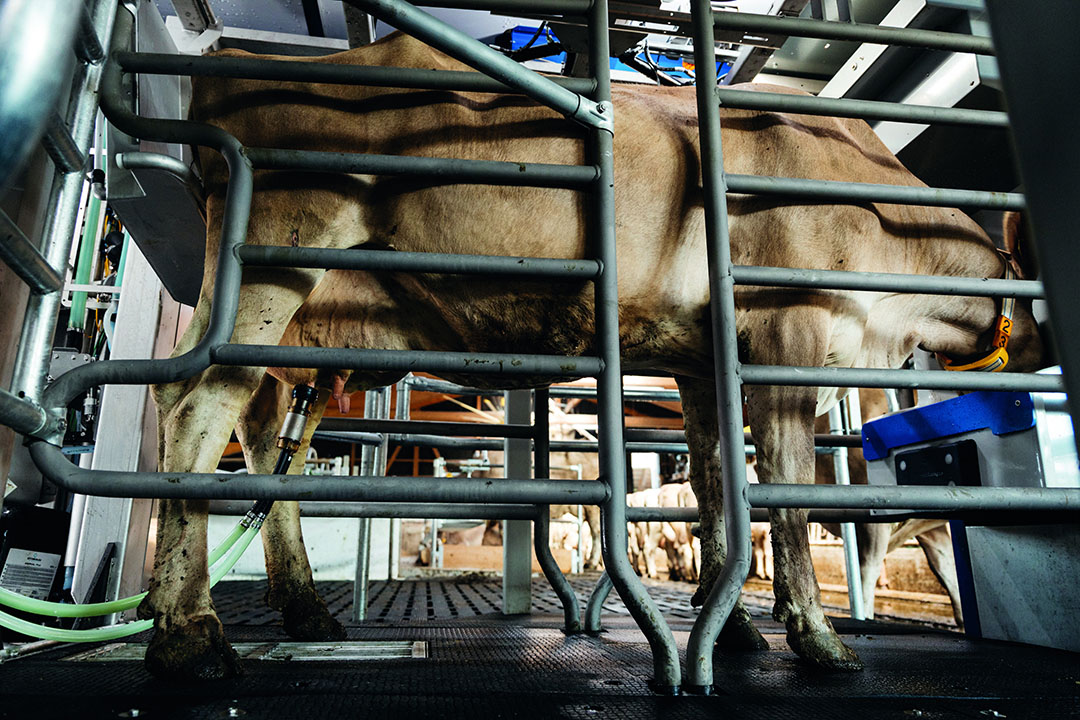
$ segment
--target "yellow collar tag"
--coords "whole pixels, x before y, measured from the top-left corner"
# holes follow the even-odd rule
[[[998,372],[1005,368],[1009,360],[1007,348],[1012,328],[1012,318],[1016,298],[1004,297],[1001,302],[1001,311],[995,325],[995,333],[992,343],[993,350],[981,358],[962,364],[956,363],[943,354],[938,353],[937,357],[945,370],[956,371]],[[1012,280],[1015,276],[1010,265],[1006,260],[1005,267],[1005,280]]]

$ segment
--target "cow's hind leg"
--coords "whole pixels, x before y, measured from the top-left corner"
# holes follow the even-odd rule
[[[302,535],[298,502],[280,501],[275,503],[261,530],[268,580],[267,604],[282,613],[284,629],[294,639],[306,641],[342,640],[346,635],[344,628],[329,612],[316,590]],[[272,473],[280,452],[276,444],[282,421],[290,403],[291,387],[268,374],[263,378],[257,391],[243,411],[237,426],[237,434],[243,448],[249,471],[260,474]],[[293,459],[290,473],[299,474],[312,436],[330,394],[327,390],[321,390],[315,407],[306,425],[303,440]]]
[[[210,597],[207,563],[207,501],[165,500],[160,503],[154,566],[148,594],[138,608],[139,617],[154,619],[155,632],[146,652],[145,663],[151,673],[170,680],[206,680],[231,676],[241,672],[238,658],[225,639]],[[213,367],[192,381],[154,387],[159,413],[159,450],[163,469],[173,472],[212,472],[217,467],[237,416],[256,386],[262,370]]]
[[[694,606],[702,606],[720,573],[726,558],[726,542],[724,526],[720,455],[715,387],[712,382],[682,377],[677,377],[681,397],[690,457],[690,482],[698,502],[701,552],[700,584],[691,601]],[[730,650],[768,650],[768,644],[754,625],[743,601],[738,599],[717,639],[718,647]]]
[[[862,668],[862,662],[839,638],[821,606],[820,594],[811,560],[807,527],[807,510],[794,508],[778,508],[770,510],[775,562],[774,592],[775,596],[774,618],[786,624],[788,645],[805,660],[825,670],[857,670]],[[758,449],[758,477],[761,482],[813,484],[815,474],[813,422],[817,399],[817,388],[771,387],[748,387],[747,392],[750,422]]]

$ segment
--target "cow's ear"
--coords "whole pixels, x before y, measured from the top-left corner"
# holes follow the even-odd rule
[[[1032,234],[1026,218],[1019,212],[1010,211],[1004,214],[1003,223],[1003,231],[1005,248],[1010,254],[1010,262],[1016,275],[1021,279],[1033,280],[1039,275],[1039,269],[1034,247],[1031,241]]]

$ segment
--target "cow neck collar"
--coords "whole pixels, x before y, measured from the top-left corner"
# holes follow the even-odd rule
[[[1001,297],[1001,310],[994,325],[994,335],[989,352],[975,359],[955,360],[942,353],[937,353],[937,358],[946,371],[997,372],[1003,370],[1009,362],[1007,348],[1011,333],[1013,322],[1012,318],[1015,304],[1015,297]],[[1015,278],[1009,255],[1002,252],[1005,263],[1004,279],[1011,280]]]

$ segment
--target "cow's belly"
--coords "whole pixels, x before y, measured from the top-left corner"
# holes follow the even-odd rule
[[[569,356],[596,356],[593,290],[591,283],[561,283],[422,276],[377,277],[366,272],[329,271],[303,306],[298,310],[281,341],[283,345]],[[648,294],[636,297],[620,306],[620,328],[624,369],[654,369],[699,375],[709,368],[708,336],[701,326],[702,307],[668,302],[650,305]],[[502,387],[537,386],[564,378],[488,378],[481,375],[450,378],[471,385]],[[308,382],[318,379],[311,370],[275,370],[273,374],[290,383]],[[352,386],[373,386],[393,379],[381,376],[355,377]]]

